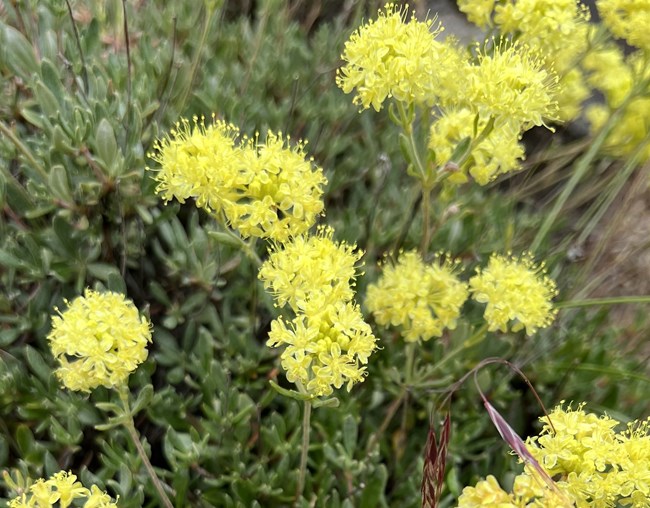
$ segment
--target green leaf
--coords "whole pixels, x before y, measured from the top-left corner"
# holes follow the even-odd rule
[[[42,81],[37,81],[33,88],[35,97],[43,113],[47,116],[56,118],[60,110],[59,102],[55,96],[45,85]]]
[[[358,427],[355,418],[349,414],[345,416],[343,423],[343,443],[346,450],[348,456],[352,457],[356,448],[358,436]]]
[[[41,381],[47,382],[50,378],[52,371],[51,369],[43,359],[40,353],[35,349],[29,345],[25,345],[25,358],[33,374],[35,374]]]
[[[106,118],[102,118],[97,128],[95,139],[96,155],[103,162],[105,170],[112,174],[118,157],[118,148],[114,131],[110,123]]]
[[[29,427],[23,424],[19,424],[16,430],[16,441],[21,456],[27,456],[34,449],[35,443],[34,437]]]
[[[136,400],[133,404],[131,410],[132,415],[136,414],[147,407],[150,403],[153,397],[154,391],[152,384],[147,384],[139,392]]]
[[[62,165],[55,165],[51,167],[48,177],[48,184],[53,196],[64,202],[69,203],[73,201],[72,193],[69,185],[67,173],[65,169]]]
[[[243,246],[244,242],[243,240],[235,236],[231,233],[227,233],[218,231],[208,231],[208,235],[220,244],[237,248],[239,249]]]
[[[25,81],[29,81],[34,73],[38,73],[39,67],[33,47],[21,32],[10,26],[1,23],[0,31],[0,61]]]
[[[383,500],[385,487],[386,488],[388,473],[385,465],[380,464],[373,472],[369,480],[368,480],[359,500],[359,508],[373,508],[386,504],[386,500]]]
[[[89,263],[87,267],[89,274],[98,279],[106,282],[112,277],[117,277],[121,278],[118,268],[113,265],[105,263],[101,263]]]

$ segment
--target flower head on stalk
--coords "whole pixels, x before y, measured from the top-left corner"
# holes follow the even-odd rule
[[[554,478],[555,489],[551,489],[529,468],[515,478],[512,493],[503,491],[494,477],[490,476],[473,487],[466,487],[459,499],[458,507],[465,508],[499,504],[514,507],[542,507],[603,506],[648,506],[650,486],[650,420],[630,422],[625,430],[617,431],[621,424],[618,420],[606,415],[598,415],[584,411],[584,402],[574,409],[560,405],[546,416],[540,418],[543,428],[539,435],[527,438],[526,447],[548,474]]]
[[[490,257],[487,268],[477,270],[477,274],[469,280],[471,294],[476,301],[487,304],[484,316],[490,331],[518,331],[525,328],[527,335],[532,335],[537,329],[549,326],[557,313],[552,304],[552,298],[558,294],[555,282],[547,276],[544,264],[536,264],[529,252],[517,258],[510,254],[506,256],[494,254]]]
[[[102,293],[87,289],[83,295],[68,303],[67,309],[52,317],[52,329],[48,337],[52,353],[61,365],[56,371],[56,375],[68,389],[88,392],[101,385],[110,388],[123,384],[129,376],[148,356],[147,345],[151,340],[151,325],[145,317],[139,315],[137,308],[121,294],[110,292]]]
[[[392,2],[379,11],[378,19],[369,21],[354,32],[346,43],[342,58],[346,64],[337,72],[337,84],[345,93],[356,92],[353,102],[365,109],[372,106],[376,111],[380,110],[385,99],[392,97],[406,104],[425,104],[432,105],[444,84],[441,72],[453,65],[444,58],[449,56],[448,47],[434,39],[442,29],[440,25],[434,26],[434,20],[418,21],[414,13],[408,14],[408,5],[398,6]]]
[[[259,272],[259,277],[263,282],[265,288],[274,295],[278,306],[282,307],[287,304],[297,313],[305,311],[308,301],[316,299],[329,303],[341,301],[350,301],[354,296],[353,288],[357,270],[356,266],[364,252],[356,250],[356,245],[333,241],[333,229],[329,227],[320,227],[316,235],[311,236],[301,235],[282,245],[278,244],[272,249],[268,259],[262,266]]]
[[[181,120],[166,138],[157,141],[150,157],[161,165],[155,177],[159,183],[156,191],[167,201],[175,198],[181,202],[194,197],[197,207],[204,208],[231,227],[238,230],[243,237],[253,236],[283,242],[304,232],[312,226],[324,207],[322,200],[323,187],[327,182],[320,167],[315,166],[304,152],[304,141],[290,147],[290,137],[269,130],[263,143],[257,135],[254,139],[244,137],[239,142],[239,129],[218,119],[213,116],[212,124],[206,125],[204,118],[193,118],[193,125],[186,119]]]
[[[279,307],[290,306],[296,316],[290,321],[280,318],[272,322],[267,344],[271,347],[284,347],[280,360],[289,381],[297,383],[308,394],[315,397],[328,395],[345,384],[349,391],[354,383],[363,381],[368,356],[376,349],[376,340],[369,326],[364,320],[359,308],[353,301],[356,265],[362,255],[353,245],[332,241],[333,229],[321,227],[315,236],[300,236],[283,245],[276,245],[260,269],[259,277],[264,283],[265,288],[273,294]]]
[[[512,123],[519,123],[522,129],[526,130],[533,126],[544,125],[545,120],[554,120],[557,116],[557,101],[555,96],[558,78],[554,73],[544,68],[542,58],[529,47],[504,41],[494,40],[492,46],[479,48],[476,64],[469,67],[465,78],[467,82],[464,99],[466,104],[480,114],[482,118],[494,117],[497,123],[506,120]]]
[[[402,253],[394,266],[386,265],[378,282],[368,287],[365,304],[373,314],[378,324],[386,326],[401,326],[404,340],[408,342],[425,341],[435,337],[440,337],[445,329],[454,329],[462,306],[468,295],[467,285],[456,278],[457,263],[449,260],[442,262],[438,260],[432,264],[425,264],[419,254],[414,251]]]

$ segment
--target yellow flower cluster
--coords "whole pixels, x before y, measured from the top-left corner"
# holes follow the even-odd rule
[[[467,284],[458,280],[454,273],[458,264],[448,260],[444,262],[437,261],[429,265],[425,264],[419,254],[411,250],[402,254],[394,266],[386,265],[378,282],[368,287],[365,304],[373,314],[378,324],[385,326],[401,326],[404,340],[408,342],[424,341],[441,336],[445,328],[454,329],[462,306],[468,295]]]
[[[486,118],[494,117],[498,123],[507,119],[511,123],[519,124],[522,130],[526,130],[535,125],[539,126],[544,124],[544,119],[554,119],[557,111],[555,92],[557,76],[544,68],[538,53],[525,46],[504,42],[500,42],[489,52],[482,50],[477,55],[478,61],[467,68],[465,78],[467,82],[465,94],[465,103]]]
[[[61,471],[51,476],[48,480],[40,479],[30,486],[29,492],[9,501],[8,508],[52,508],[56,507],[65,508],[69,507],[75,499],[85,499],[83,508],[117,508],[117,504],[113,502],[108,494],[102,491],[95,485],[88,489],[78,482],[76,476],[70,472]]]
[[[342,57],[346,64],[337,71],[337,85],[346,93],[356,92],[353,102],[365,109],[371,106],[378,112],[386,99],[392,97],[406,104],[426,104],[431,107],[453,82],[452,73],[458,72],[453,63],[461,58],[453,47],[434,39],[442,29],[438,26],[432,29],[434,23],[431,19],[421,22],[416,19],[413,12],[408,19],[408,6],[398,6],[391,3],[386,5],[384,11],[379,11],[378,19],[369,21],[355,32],[346,43]]]
[[[631,45],[639,48],[645,51],[650,51],[650,0],[598,0],[596,4],[603,21],[609,29],[616,37],[624,39]]]
[[[642,53],[636,52],[626,57],[617,45],[612,43],[602,45],[584,58],[584,67],[589,73],[588,82],[603,94],[606,103],[597,103],[589,105],[586,109],[586,117],[590,122],[592,132],[598,131],[608,119],[612,111],[621,106],[630,95],[634,96],[625,107],[622,118],[614,125],[605,142],[605,149],[614,156],[625,156],[634,152],[647,136],[650,126],[648,119],[650,115],[650,63]],[[641,156],[644,161],[650,159],[650,146],[646,146]],[[646,88],[641,87],[645,81]]]
[[[527,445],[533,455],[552,477],[558,477],[557,485],[576,500],[577,507],[587,506],[602,507],[625,506],[650,507],[650,419],[629,423],[625,431],[617,432],[616,427],[621,426],[620,422],[608,416],[599,416],[583,411],[584,403],[576,409],[557,407],[549,415],[554,427],[554,432],[545,417],[539,420],[545,424],[540,435],[529,439]]]
[[[121,294],[110,292],[100,293],[87,288],[83,296],[67,303],[69,308],[52,317],[52,329],[48,336],[51,349],[60,366],[56,371],[56,375],[66,387],[72,390],[88,392],[101,385],[110,388],[117,386],[125,382],[129,376],[148,356],[147,345],[151,340],[151,325],[146,318],[140,316],[136,307]]]
[[[551,299],[558,294],[555,282],[546,275],[544,264],[536,265],[531,254],[526,253],[518,258],[509,255],[505,256],[494,254],[490,257],[487,267],[483,269],[477,269],[477,274],[470,279],[469,283],[473,298],[479,302],[487,304],[484,316],[490,331],[508,332],[510,322],[514,322],[509,328],[515,332],[525,328],[527,335],[531,335],[539,328],[547,327],[554,320],[557,310],[553,308]]]
[[[544,59],[545,66],[555,72],[560,77],[559,84],[555,92],[559,108],[557,114],[560,120],[569,120],[579,116],[581,103],[588,97],[589,91],[584,82],[584,78],[577,63],[588,49],[589,13],[586,7],[577,0],[509,0],[498,2],[491,0],[458,0],[459,9],[466,13],[470,21],[484,28],[497,28],[502,35],[516,40],[521,44],[531,48]]]
[[[334,242],[332,228],[320,228],[316,236],[299,236],[284,245],[276,245],[260,269],[259,276],[267,290],[275,296],[277,305],[283,307],[288,304],[295,313],[295,318],[288,322],[281,317],[272,323],[267,344],[272,347],[286,346],[281,355],[281,363],[287,374],[287,379],[298,384],[300,390],[314,396],[325,396],[346,384],[349,391],[354,383],[363,381],[369,356],[376,348],[376,340],[369,326],[363,319],[360,309],[353,301],[354,293],[353,289],[357,263],[362,255],[354,245]]]
[[[565,493],[552,490],[538,477],[525,473],[515,476],[512,493],[506,492],[499,484],[495,477],[490,475],[484,480],[479,481],[474,487],[470,486],[464,488],[457,504],[457,508],[472,508],[486,506],[504,508],[568,508],[574,506]]]
[[[254,236],[282,242],[309,229],[324,209],[322,199],[323,187],[327,182],[320,167],[315,167],[304,151],[304,142],[291,147],[288,137],[269,131],[264,142],[257,139],[244,138],[238,143],[239,131],[235,126],[216,119],[213,114],[212,124],[206,126],[204,118],[194,118],[192,123],[185,119],[181,120],[166,138],[156,141],[151,158],[161,164],[156,176],[158,183],[157,191],[167,201],[175,198],[181,202],[193,197],[198,207],[205,209],[239,232],[244,237]]]
[[[525,507],[597,507],[608,508],[618,506],[650,507],[650,419],[628,423],[626,431],[616,432],[620,422],[610,417],[586,413],[582,404],[576,409],[557,407],[549,414],[553,427],[548,422],[546,416],[539,419],[544,425],[540,435],[527,439],[526,447],[554,481],[556,487],[552,489],[528,466],[523,473],[515,478],[512,494],[504,491],[492,475],[481,481],[474,487],[466,487],[458,501],[459,508],[468,508],[482,506]]]
[[[455,172],[448,178],[451,183],[463,183],[467,181],[466,168],[469,168],[469,174],[481,185],[485,185],[500,175],[514,170],[519,167],[519,161],[524,158],[524,147],[519,143],[520,133],[520,126],[515,122],[502,121],[499,125],[495,125],[489,134],[481,141],[473,146],[468,159],[468,164],[464,164],[459,171]],[[474,122],[477,114],[468,108],[448,110],[432,124],[428,145],[429,149],[435,152],[437,160],[450,161],[456,147],[464,139],[474,137]],[[477,123],[479,133],[486,127],[487,122],[484,118]]]
[[[518,142],[521,133],[535,125],[544,125],[545,120],[557,120],[557,76],[545,66],[538,50],[530,50],[530,45],[496,40],[479,49],[475,58],[458,48],[452,38],[440,43],[434,39],[442,27],[432,29],[433,21],[420,22],[414,16],[408,17],[408,6],[397,6],[391,3],[379,12],[378,19],[371,20],[356,31],[347,42],[342,57],[345,64],[337,73],[337,84],[345,93],[356,92],[353,103],[379,110],[386,99],[392,98],[406,106],[435,106],[434,116],[438,116],[438,125],[433,124],[429,144],[430,152],[436,155],[434,163],[439,169],[453,162],[461,165],[460,177],[449,181],[457,183],[465,180],[469,171],[481,184],[486,184],[498,175],[517,168],[524,152]],[[480,140],[471,145],[471,153],[460,160],[449,160],[460,142],[467,137]],[[475,2],[477,16],[486,16],[495,2]],[[476,123],[483,127],[490,126],[483,135],[480,129],[471,129]],[[452,132],[460,122],[466,120],[459,132]]]

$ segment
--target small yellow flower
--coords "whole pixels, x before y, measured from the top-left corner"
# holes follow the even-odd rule
[[[486,479],[478,482],[475,487],[468,486],[464,488],[461,495],[458,500],[458,508],[468,508],[480,506],[496,506],[503,508],[515,507],[517,506],[511,496],[501,488],[498,482],[494,476],[489,475]]]
[[[357,246],[333,241],[333,229],[320,227],[315,236],[300,235],[284,245],[276,245],[260,269],[258,276],[264,283],[264,287],[274,295],[279,307],[284,307],[287,303],[297,313],[305,311],[308,302],[317,298],[324,298],[323,304],[341,301],[346,302],[352,300],[354,294],[353,287],[356,274],[356,265],[364,252],[355,250]]]
[[[392,3],[386,5],[384,11],[379,11],[378,19],[369,21],[355,32],[346,43],[342,58],[346,64],[337,71],[337,85],[346,93],[357,91],[353,101],[365,109],[371,106],[378,112],[386,99],[392,97],[407,104],[422,103],[432,105],[441,86],[439,70],[448,63],[441,57],[439,50],[442,45],[433,39],[442,30],[439,26],[432,31],[433,20],[429,19],[424,22],[417,21],[413,12],[408,20],[408,6],[399,6]]]
[[[186,119],[181,119],[167,136],[154,142],[154,152],[148,156],[161,165],[155,176],[158,182],[157,191],[167,203],[174,198],[183,203],[190,198],[194,198],[198,207],[206,209],[218,214],[222,211],[224,203],[236,199],[233,187],[238,181],[242,163],[241,150],[235,143],[240,131],[234,125],[218,120],[213,115],[212,124],[206,126],[204,118],[193,117],[193,125]]]
[[[136,307],[121,294],[110,292],[100,293],[87,288],[83,296],[67,303],[69,308],[52,317],[52,329],[48,337],[52,352],[60,365],[55,374],[68,389],[88,392],[100,385],[111,388],[124,383],[128,377],[148,356],[147,345],[151,340],[151,325],[146,318],[140,316]]]
[[[269,131],[263,143],[258,140],[249,140],[242,152],[244,159],[237,184],[231,189],[238,198],[224,203],[224,211],[229,224],[240,232],[243,237],[253,236],[261,238],[268,238],[278,242],[286,242],[292,237],[302,234],[310,228],[325,208],[322,200],[323,188],[327,181],[321,168],[313,165],[313,160],[306,157],[304,149],[306,143],[300,142],[293,147],[289,146],[290,138]]]
[[[555,282],[546,275],[544,264],[536,265],[531,254],[526,253],[518,258],[493,254],[484,270],[477,269],[477,275],[471,278],[469,283],[473,298],[479,302],[487,304],[484,317],[489,326],[489,330],[507,332],[509,328],[514,332],[525,328],[527,335],[532,335],[537,329],[549,326],[554,319],[557,312],[553,307],[551,300],[558,294]]]
[[[602,18],[603,22],[616,37],[624,39],[631,45],[639,48],[645,51],[650,51],[650,0],[598,0],[596,4],[599,12]]]
[[[411,251],[402,254],[394,266],[386,265],[378,282],[368,287],[365,304],[373,314],[378,324],[385,326],[401,326],[404,340],[408,342],[424,341],[441,336],[445,328],[454,329],[462,306],[468,296],[467,285],[459,281],[455,275],[457,264],[448,260],[443,263],[437,261],[431,265],[425,265],[418,253]]]
[[[77,481],[77,476],[69,472],[61,471],[51,476],[48,480],[39,479],[30,487],[29,492],[9,501],[8,508],[52,508],[56,507],[66,508],[72,505],[75,499],[87,499],[83,505],[86,508],[117,508],[117,504],[113,502],[108,494],[100,490],[96,485],[92,485],[90,490]]]

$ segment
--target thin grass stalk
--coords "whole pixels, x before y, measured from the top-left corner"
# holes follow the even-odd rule
[[[117,391],[123,405],[125,418],[123,422],[133,442],[149,476],[157,492],[161,502],[166,508],[173,508],[173,505],[165,492],[161,482],[157,476],[142,444],[134,423],[133,416],[130,409],[128,388],[124,385]]]
[[[537,234],[530,247],[530,252],[536,252],[547,236],[551,228],[578,184],[585,176],[591,167],[592,163],[598,154],[602,146],[612,129],[620,119],[626,107],[632,98],[632,93],[619,108],[615,110],[601,129],[585,153],[578,161],[570,178],[562,190],[550,212],[546,216]]]

